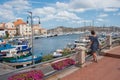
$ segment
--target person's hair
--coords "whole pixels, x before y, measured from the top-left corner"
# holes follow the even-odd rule
[[[95,31],[93,30],[91,30],[91,34],[94,35],[95,35]]]

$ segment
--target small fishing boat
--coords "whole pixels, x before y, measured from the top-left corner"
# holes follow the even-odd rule
[[[16,58],[20,58],[18,59],[26,57],[31,55],[31,48],[27,46],[29,45],[12,45],[8,43],[5,43],[3,44],[4,41],[1,39],[0,50],[0,55],[2,60],[8,62],[11,60],[15,60]]]
[[[2,50],[2,52],[6,52],[6,55],[1,57],[3,58],[3,61],[10,62],[10,60],[15,60],[16,58],[19,59],[30,56],[31,54],[31,48],[30,48],[25,45],[21,45],[17,46],[15,48],[11,49]]]
[[[31,61],[32,63],[32,60],[35,62],[43,60],[42,59],[42,55],[37,55],[39,56],[35,55],[34,55],[32,59],[32,55],[24,58],[12,60],[10,60],[10,63],[18,63],[27,62]]]
[[[79,40],[75,40],[74,44],[77,46],[77,45],[82,46],[86,46],[90,41],[90,40],[84,37],[81,37]]]
[[[58,49],[54,52],[53,53],[53,57],[61,57],[62,55],[63,50],[59,49]]]

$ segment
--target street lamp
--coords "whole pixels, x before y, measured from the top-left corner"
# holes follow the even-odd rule
[[[34,37],[32,36],[34,36],[33,25],[33,20],[34,18],[38,18],[39,20],[38,24],[39,23],[40,25],[40,17],[38,16],[34,16],[33,17],[32,12],[28,11],[29,15],[30,14],[27,18],[27,23],[29,23],[28,19],[32,20],[30,21],[31,25],[30,23],[31,27],[31,31],[32,29],[31,34],[32,38],[31,41],[32,46],[31,44],[32,50],[31,48],[32,52],[31,50],[32,54],[32,64],[34,64],[34,50],[33,41]]]

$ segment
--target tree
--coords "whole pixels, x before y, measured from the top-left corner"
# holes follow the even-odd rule
[[[7,39],[9,36],[9,35],[8,31],[5,31],[6,37]]]

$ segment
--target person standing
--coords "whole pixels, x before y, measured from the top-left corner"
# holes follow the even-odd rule
[[[98,37],[97,38],[96,34],[94,30],[91,30],[91,36],[89,36],[90,41],[90,45],[91,53],[93,57],[93,60],[96,62],[98,62],[97,56],[97,52],[99,48],[99,44]]]

